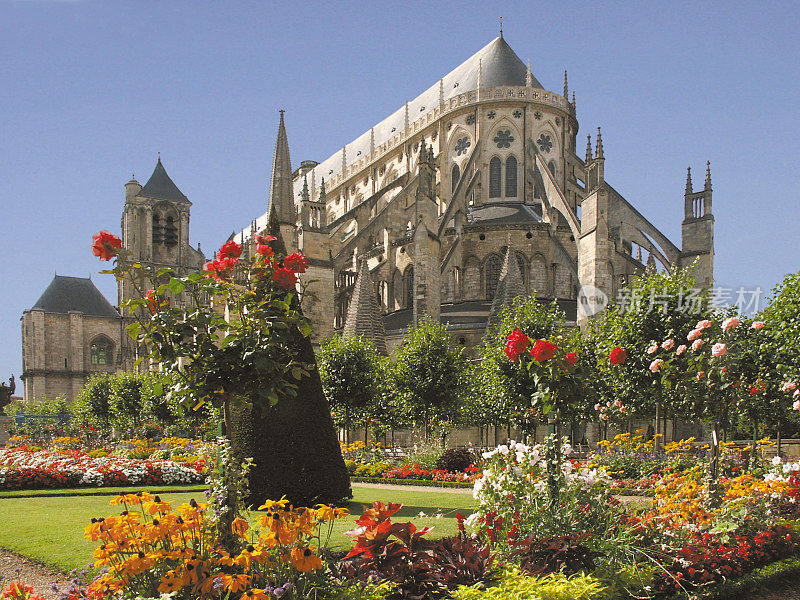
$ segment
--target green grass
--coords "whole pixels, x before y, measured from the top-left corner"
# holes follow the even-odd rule
[[[0,498],[0,547],[16,552],[56,569],[66,572],[77,568],[82,570],[91,559],[95,544],[84,539],[83,530],[92,517],[106,516],[120,511],[108,504],[111,497],[81,493],[94,490],[74,490],[74,495],[63,495],[68,490],[59,490],[62,495],[42,494],[35,497],[5,496]],[[342,533],[356,526],[354,522],[362,512],[362,504],[371,504],[373,500],[403,503],[403,508],[392,517],[396,521],[413,521],[418,527],[435,526],[432,537],[452,536],[457,530],[456,511],[468,516],[474,509],[474,501],[470,495],[435,490],[427,491],[386,490],[353,487],[354,498],[347,506],[352,513],[350,518],[337,521],[330,542],[331,546],[344,549],[352,546],[353,541]],[[169,491],[161,494],[163,500],[170,501],[175,508],[193,498],[205,500],[201,492]],[[420,511],[432,516],[439,508],[444,515],[442,519],[417,517]],[[258,513],[251,513],[251,519],[257,518]]]

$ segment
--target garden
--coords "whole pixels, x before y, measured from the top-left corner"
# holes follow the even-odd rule
[[[116,259],[109,273],[137,284],[143,299],[130,301],[131,332],[143,360],[161,364],[163,372],[91,381],[63,427],[23,426],[0,453],[0,518],[20,524],[2,529],[0,544],[75,575],[51,592],[60,598],[353,599],[513,599],[716,598],[745,597],[774,580],[800,574],[800,463],[786,457],[786,438],[797,435],[799,404],[800,276],[787,276],[763,312],[750,318],[713,308],[709,291],[695,290],[689,311],[684,291],[694,288],[690,272],[646,273],[630,284],[629,294],[661,299],[648,310],[613,305],[583,330],[569,327],[556,307],[523,300],[507,311],[473,361],[468,361],[438,324],[422,323],[390,360],[379,356],[366,340],[331,339],[314,355],[296,286],[307,264],[300,253],[286,253],[273,218],[270,230],[248,250],[228,241],[201,273],[181,276],[128,262],[117,237],[104,232],[95,237],[92,250],[103,260]],[[47,556],[48,515],[64,512],[71,523],[52,558]],[[463,426],[478,427],[482,444],[446,449],[449,434]],[[391,442],[393,431],[409,427],[419,431],[417,446],[399,453]],[[39,598],[24,582],[11,581],[3,598]],[[697,439],[675,437],[678,420],[700,423]],[[336,428],[365,431],[366,440],[338,439]],[[587,451],[586,425],[593,425],[601,438]],[[495,444],[488,430],[509,433]]]

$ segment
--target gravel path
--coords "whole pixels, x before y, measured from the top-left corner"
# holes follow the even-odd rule
[[[35,592],[51,600],[55,600],[57,596],[50,588],[55,583],[63,582],[67,579],[67,575],[30,560],[22,556],[0,548],[0,573],[4,578],[2,585],[3,590],[10,581],[20,581],[33,586]]]

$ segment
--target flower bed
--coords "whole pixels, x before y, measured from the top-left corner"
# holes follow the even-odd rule
[[[202,458],[190,463],[181,463],[171,460],[129,459],[111,455],[94,457],[82,450],[70,449],[59,452],[48,450],[39,450],[24,446],[0,449],[0,490],[12,490],[46,488],[63,488],[84,486],[166,485],[202,483],[206,476],[206,466]]]

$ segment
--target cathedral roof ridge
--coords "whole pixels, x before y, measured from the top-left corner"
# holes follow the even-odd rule
[[[397,110],[354,140],[343,147],[350,162],[357,161],[359,156],[368,155],[373,147],[381,145],[401,133],[405,128],[406,111],[411,115],[410,122],[416,120],[417,116],[438,105],[440,97],[440,86],[443,91],[443,102],[464,93],[476,91],[478,87],[480,70],[480,84],[482,88],[505,86],[526,86],[528,75],[528,68],[503,37],[498,36],[433,84],[414,99],[402,104]],[[342,148],[313,168],[318,180],[322,177],[330,178],[343,173]],[[295,178],[294,189],[295,196],[300,193],[302,186],[302,178]],[[535,88],[543,89],[542,85],[535,77],[531,77],[531,85]]]
[[[182,193],[167,173],[163,165],[159,156],[156,167],[144,187],[138,192],[137,196],[155,199],[182,202],[189,202],[188,198]]]
[[[88,316],[115,317],[120,316],[116,309],[111,305],[94,284],[90,278],[56,275],[32,308],[42,310],[49,313],[55,313],[66,314],[70,312],[80,312]]]

